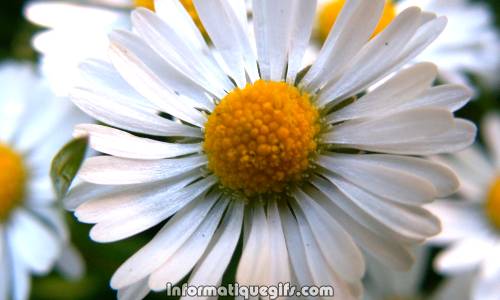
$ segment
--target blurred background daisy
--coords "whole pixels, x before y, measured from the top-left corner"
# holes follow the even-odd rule
[[[42,72],[48,79],[52,87],[57,95],[67,95],[71,87],[75,85],[78,79],[78,64],[88,58],[105,59],[107,55],[108,35],[113,29],[129,29],[131,25],[129,15],[132,9],[139,7],[154,9],[153,0],[69,0],[65,1],[43,0],[31,0],[24,6],[24,15],[30,22],[44,29],[35,34],[31,41],[31,45],[39,54],[40,67]],[[201,24],[191,0],[180,1],[201,28]]]
[[[498,232],[495,222],[499,208],[491,198],[496,194],[494,173],[486,170],[499,170],[494,163],[495,152],[485,142],[496,145],[500,139],[498,131],[488,130],[489,139],[479,136],[476,147],[445,160],[458,162],[458,171],[462,184],[458,194],[437,204],[436,214],[440,215],[440,206],[447,212],[443,216],[445,232],[433,241],[425,255],[419,256],[411,272],[402,274],[368,261],[365,294],[373,299],[451,299],[498,300],[496,289],[500,278],[498,263],[500,254],[494,251],[480,251],[478,245],[498,245]],[[2,80],[9,86],[19,82],[29,82],[27,77],[33,77],[33,69],[46,78],[52,91],[44,93],[32,91],[40,95],[50,93],[66,96],[74,84],[82,82],[78,68],[82,60],[89,58],[104,60],[108,58],[108,34],[115,29],[131,30],[130,11],[138,6],[152,8],[152,1],[108,0],[11,0],[0,3],[0,58],[5,61],[14,59],[37,64],[28,68],[24,63],[20,72],[11,73]],[[479,125],[500,110],[498,31],[500,22],[500,2],[496,0],[403,0],[387,2],[382,19],[372,36],[376,36],[406,7],[411,4],[448,17],[449,25],[441,37],[415,60],[432,62],[439,66],[438,83],[465,83],[476,92],[474,100],[455,114],[459,117],[468,119]],[[67,220],[75,247],[81,252],[86,263],[87,273],[78,280],[66,280],[67,276],[75,278],[78,268],[58,268],[66,277],[57,272],[50,272],[54,266],[76,266],[67,262],[61,264],[52,256],[35,271],[30,290],[23,282],[14,287],[3,277],[4,269],[0,271],[0,297],[15,290],[18,295],[27,295],[29,290],[31,299],[114,299],[117,293],[109,287],[109,280],[122,263],[153,238],[161,227],[156,226],[124,241],[107,244],[94,243],[89,237],[90,226],[75,222],[72,216],[53,218],[62,224]],[[327,26],[332,26],[344,1],[319,0],[313,40],[316,45],[302,61],[302,66],[308,66],[317,58],[319,46],[327,39]],[[234,282],[239,262],[233,258],[221,280],[222,284]],[[20,108],[9,106],[0,120],[0,136],[11,130],[2,121],[12,119]],[[16,153],[25,153],[17,145],[0,139],[0,143]],[[199,20],[189,1],[181,1],[198,24]],[[51,114],[63,108],[53,109],[48,105],[39,116],[51,118]],[[13,220],[14,210],[5,205],[0,207]],[[150,293],[147,299],[166,299],[163,294]],[[240,242],[235,249],[235,257],[242,256],[243,248]],[[57,239],[65,240],[65,234],[53,231]],[[449,212],[460,211],[468,206],[463,215],[454,215]],[[50,158],[43,160],[45,170],[50,164]],[[29,209],[29,217],[41,217]],[[24,202],[17,205],[18,210],[24,210]],[[3,157],[14,152],[4,150]],[[75,256],[63,255],[75,262]],[[447,234],[453,238],[439,239]],[[43,121],[36,121],[38,126],[42,127]],[[27,254],[21,250],[18,258]],[[470,241],[468,233],[476,237]],[[449,163],[450,167],[457,168],[456,164]]]
[[[54,96],[45,81],[37,76],[32,65],[4,61],[0,66],[0,243],[0,299],[29,299],[31,287],[31,275],[41,276],[47,274],[56,266],[65,278],[78,279],[82,276],[84,265],[78,252],[72,246],[63,211],[52,188],[50,177],[50,165],[52,158],[71,137],[71,127],[87,118],[65,99],[59,99]]]
[[[424,51],[416,60],[439,63],[440,79],[447,82],[467,84],[474,87],[468,78],[469,73],[475,75],[482,83],[490,87],[498,87],[500,80],[498,76],[500,69],[500,36],[495,26],[495,22],[493,13],[487,4],[468,0],[387,0],[383,15],[374,32],[374,36],[381,32],[394,18],[396,14],[411,6],[417,6],[426,11],[448,17],[448,25],[444,32],[439,39]],[[340,10],[346,0],[319,0],[318,15],[316,26],[316,41],[320,44],[324,41]],[[309,54],[314,56],[314,47]]]

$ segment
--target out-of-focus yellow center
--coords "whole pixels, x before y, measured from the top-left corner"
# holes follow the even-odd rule
[[[206,31],[203,26],[198,14],[195,8],[194,4],[192,0],[180,0],[181,3],[189,14],[204,37],[208,37]],[[137,7],[145,7],[149,9],[154,11],[154,0],[134,0],[134,5]]]
[[[154,0],[134,0],[134,6],[137,7],[144,7],[154,11]]]
[[[323,43],[325,41],[339,14],[342,8],[347,0],[330,0],[329,2],[324,4],[320,9],[318,15],[317,25],[318,29],[318,36]],[[397,15],[396,8],[392,0],[387,0],[380,20],[372,36],[373,37],[383,31],[392,21]]]
[[[486,208],[486,213],[492,223],[500,230],[500,176],[496,178],[496,179],[491,186],[490,190],[487,197]]]
[[[3,220],[7,218],[11,210],[15,207],[22,201],[24,194],[27,175],[21,156],[9,147],[1,143],[0,144],[0,220]]]
[[[301,180],[304,171],[308,170],[310,157],[317,147],[315,138],[320,129],[318,112],[311,102],[310,96],[295,87],[283,82],[278,82],[259,80],[253,84],[249,84],[243,89],[236,89],[223,98],[210,116],[205,126],[205,136],[204,149],[209,159],[209,169],[217,175],[224,186],[231,189],[241,191],[250,196],[263,193],[282,192],[288,183]]]

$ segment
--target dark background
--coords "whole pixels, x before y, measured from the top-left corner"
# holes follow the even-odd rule
[[[150,240],[158,228],[154,228],[143,234],[125,241],[109,244],[100,244],[90,241],[88,234],[91,226],[76,223],[69,213],[68,219],[72,232],[74,242],[83,254],[84,252],[87,266],[87,274],[83,279],[77,282],[69,282],[62,280],[58,274],[54,273],[47,277],[33,279],[32,299],[45,299],[49,300],[68,299],[115,299],[115,292],[109,288],[108,283],[113,273],[119,266],[123,262],[142,246]],[[39,29],[24,20],[22,14],[23,5],[28,1],[20,0],[2,0],[0,4],[0,60],[11,59],[36,61],[37,56],[30,46],[31,35]],[[480,93],[478,100],[472,102],[457,114],[478,123],[487,112],[500,109],[500,89],[488,90],[473,78],[479,87]],[[500,0],[476,0],[476,2],[484,2],[490,6],[496,17],[496,25],[500,30]],[[424,290],[430,290],[439,283],[440,277],[429,270],[428,275],[423,283]],[[231,281],[235,267],[228,271],[225,281]],[[149,299],[167,299],[163,294],[150,295]]]

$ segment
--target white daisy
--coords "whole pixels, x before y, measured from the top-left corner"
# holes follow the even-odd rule
[[[430,61],[439,65],[440,79],[449,82],[465,84],[469,82],[466,76],[467,72],[480,76],[484,81],[494,87],[500,82],[497,75],[500,70],[500,58],[498,54],[500,50],[500,38],[494,27],[494,21],[489,8],[482,4],[471,3],[467,0],[453,0],[449,1],[435,0],[403,0],[398,2],[387,0],[384,15],[373,34],[375,35],[385,28],[396,15],[396,12],[400,12],[411,6],[417,6],[424,10],[446,16],[449,20],[448,25],[443,34],[416,59],[420,61]],[[335,20],[337,15],[345,0],[319,0],[317,29],[319,41],[323,40]],[[314,57],[314,49],[312,47],[310,56]]]
[[[464,105],[471,95],[466,88],[454,85],[431,87],[438,71],[433,64],[421,63],[400,71],[373,92],[362,94],[367,88],[408,62],[434,40],[445,27],[446,19],[442,17],[427,19],[419,8],[411,8],[403,12],[377,37],[369,39],[384,7],[384,1],[350,1],[341,14],[315,64],[307,71],[301,72],[300,63],[308,44],[315,15],[316,1],[290,0],[252,2],[256,41],[249,39],[245,1],[194,1],[203,24],[221,60],[217,61],[190,16],[177,0],[155,2],[156,13],[141,8],[131,13],[134,32],[116,31],[110,36],[110,63],[94,60],[81,65],[87,82],[72,91],[72,101],[90,115],[113,127],[83,124],[76,127],[76,135],[89,135],[92,148],[109,155],[87,159],[79,175],[85,183],[74,189],[65,202],[81,222],[95,223],[90,236],[98,242],[110,242],[129,237],[168,220],[156,237],[122,265],[112,278],[111,285],[122,298],[144,296],[149,290],[162,291],[168,282],[176,283],[189,274],[189,283],[193,285],[219,284],[243,230],[243,248],[236,279],[241,284],[274,284],[291,281],[303,285],[334,285],[339,299],[351,299],[360,297],[364,262],[358,246],[396,269],[408,269],[414,260],[408,248],[439,232],[439,221],[421,206],[426,203],[454,192],[458,183],[452,172],[438,164],[414,156],[454,151],[468,146],[474,140],[475,126],[468,121],[453,118],[452,112]]]
[[[491,115],[486,120],[483,125],[485,139],[488,143],[490,151],[489,157],[477,146],[461,152],[451,157],[442,158],[442,160],[456,171],[460,179],[461,185],[457,199],[441,200],[428,207],[442,219],[443,227],[443,232],[432,240],[437,244],[452,245],[437,257],[435,265],[438,270],[446,274],[457,275],[465,273],[476,272],[472,289],[469,295],[472,300],[496,300],[500,294],[500,175],[500,115]]]
[[[76,118],[74,114],[81,116],[71,104],[53,97],[44,82],[35,76],[30,66],[16,63],[5,63],[0,66],[0,239],[0,299],[28,299],[30,287],[30,274],[40,275],[48,273],[57,262],[61,270],[68,276],[78,276],[82,269],[78,255],[68,242],[68,234],[62,213],[54,202],[55,196],[52,190],[49,174],[50,162],[57,151],[72,134],[66,128],[88,118]]]
[[[29,2],[25,9],[25,15],[28,20],[47,29],[35,35],[32,42],[34,49],[41,53],[41,71],[48,78],[52,88],[57,95],[66,96],[79,79],[78,66],[81,61],[91,58],[103,59],[107,57],[108,34],[114,29],[130,29],[129,12],[135,7],[141,6],[153,8],[153,0],[88,0],[70,1],[36,0]],[[188,8],[192,15],[199,23],[191,0],[182,0],[183,4]]]

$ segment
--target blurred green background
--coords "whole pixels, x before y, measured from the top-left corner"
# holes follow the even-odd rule
[[[114,291],[110,289],[108,283],[114,271],[130,256],[154,236],[154,233],[158,231],[158,227],[154,228],[143,234],[125,241],[109,244],[100,244],[92,242],[88,236],[91,226],[77,223],[71,215],[67,213],[67,218],[71,228],[73,241],[83,255],[87,265],[87,274],[82,280],[75,282],[64,281],[56,272],[45,278],[33,278],[32,299],[56,300],[61,299],[112,299],[116,297]],[[33,33],[39,29],[24,20],[22,14],[23,5],[28,1],[20,0],[5,0],[0,2],[0,60],[11,59],[36,61],[37,56],[30,46],[30,39]],[[487,89],[477,82],[480,92],[479,98],[460,111],[459,115],[478,123],[482,116],[492,110],[500,110],[500,89],[492,90]],[[489,4],[496,17],[496,25],[500,30],[500,0],[476,0],[476,2],[483,2]],[[429,273],[423,284],[425,289],[430,289],[438,283],[439,277],[429,269]],[[164,294],[149,295],[148,299],[167,299]],[[234,274],[234,266],[226,275],[225,282],[230,281]]]

